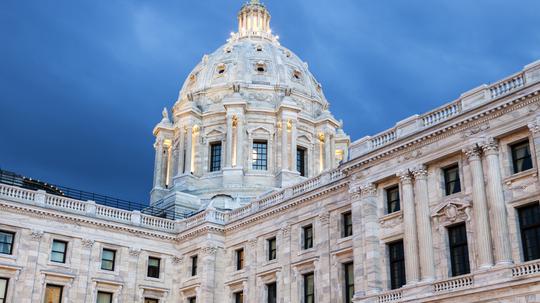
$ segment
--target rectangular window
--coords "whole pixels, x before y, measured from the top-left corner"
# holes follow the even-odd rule
[[[253,143],[252,156],[252,168],[255,170],[267,170],[267,142],[265,141],[254,141]]]
[[[399,186],[394,186],[386,189],[387,209],[387,213],[389,214],[400,210],[400,199]]]
[[[306,176],[306,149],[304,148],[298,147],[297,149],[296,168],[298,172],[299,172],[301,176]]]
[[[540,203],[534,203],[534,204],[518,208],[518,212],[521,236],[524,261],[530,261],[540,259]]]
[[[54,262],[61,263],[65,263],[66,261],[67,242],[59,240],[53,240],[52,246],[51,257],[51,261]]]
[[[354,295],[354,267],[353,262],[351,262],[343,265],[344,270],[345,298],[345,303],[351,303]]]
[[[103,292],[99,291],[97,294],[97,303],[112,303],[113,298],[113,294],[108,292]]]
[[[63,288],[62,286],[48,284],[46,285],[45,294],[45,298],[44,302],[47,303],[60,303],[62,302]]]
[[[115,262],[116,252],[115,250],[107,249],[103,249],[102,254],[101,264],[101,268],[102,270],[113,271],[115,270]]]
[[[352,236],[353,232],[352,215],[352,213],[351,212],[347,212],[343,214],[342,215],[342,237],[347,237]]]
[[[191,276],[196,276],[197,274],[198,256],[196,255],[191,257]]]
[[[159,303],[159,300],[157,299],[149,298],[145,298],[145,299],[144,303]]]
[[[12,253],[13,248],[13,244],[15,233],[6,231],[0,231],[0,253],[4,254],[8,254],[11,255]]]
[[[314,277],[314,273],[303,274],[303,279],[304,283],[303,285],[304,295],[304,299],[303,303],[314,303],[315,297]]]
[[[303,227],[303,249],[309,249],[313,247],[313,227],[312,225],[308,225]]]
[[[522,142],[511,145],[511,149],[513,165],[513,169],[514,173],[517,173],[531,169],[533,167],[529,143],[528,139],[527,141]]]
[[[463,223],[448,228],[449,246],[450,250],[451,264],[452,276],[458,276],[470,273],[470,268],[469,259],[467,238],[466,229],[466,225]]]
[[[0,278],[0,303],[6,303],[7,293],[9,281],[9,279],[5,278]]]
[[[160,276],[160,258],[153,257],[149,257],[148,260],[147,276],[153,278],[159,278]]]
[[[197,299],[196,301],[196,297],[191,297],[189,298],[188,299],[188,303],[196,303]]]
[[[406,283],[405,270],[405,261],[404,254],[403,241],[402,240],[388,244],[389,257],[390,275],[391,289],[396,289],[402,287]]]
[[[448,167],[443,170],[444,174],[445,189],[446,195],[449,195],[461,192],[461,188],[459,171],[459,167],[457,164],[450,167]]]
[[[266,285],[267,295],[267,303],[277,303],[277,286],[276,282],[274,282]]]
[[[267,239],[268,247],[268,260],[275,260],[277,256],[277,244],[275,236],[274,238]]]
[[[217,142],[219,143],[212,143],[210,146],[210,170],[211,172],[220,171],[221,169],[221,162],[222,146],[221,142]]]
[[[237,291],[234,295],[235,301],[235,303],[244,303],[244,296],[242,291],[238,292]]]
[[[237,250],[236,251],[236,269],[238,270],[242,270],[244,267],[244,249],[242,248]]]

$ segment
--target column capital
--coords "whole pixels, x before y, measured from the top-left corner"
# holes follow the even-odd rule
[[[410,170],[416,180],[425,179],[427,179],[428,172],[426,166],[422,164],[415,167]]]
[[[464,148],[462,151],[465,155],[469,161],[481,160],[482,149],[481,149],[478,144],[475,144]]]
[[[536,120],[529,123],[528,124],[529,131],[533,134],[537,134],[540,133],[540,122],[538,121],[539,119]]]
[[[486,155],[498,154],[498,150],[499,146],[498,141],[494,138],[490,137],[492,138],[488,138],[486,141],[482,142],[481,148]]]
[[[411,172],[407,169],[405,170],[401,170],[396,173],[396,174],[400,179],[401,183],[406,184],[411,184],[412,182],[412,176]]]
[[[360,185],[360,189],[361,195],[363,198],[366,197],[371,197],[376,196],[376,185],[372,183],[366,183],[368,184],[364,184]]]

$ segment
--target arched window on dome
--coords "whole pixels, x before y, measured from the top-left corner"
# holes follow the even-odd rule
[[[226,71],[226,65],[224,63],[220,63],[220,65],[219,63],[216,69],[216,73],[219,75],[217,76],[224,75]]]
[[[261,74],[266,72],[267,71],[267,67],[266,63],[265,63],[261,61],[259,62],[255,65],[255,69],[257,73]]]
[[[263,49],[262,45],[258,44],[257,46],[256,44],[255,50],[258,52],[262,52],[263,50]]]

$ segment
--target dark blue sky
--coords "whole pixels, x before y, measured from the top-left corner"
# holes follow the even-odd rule
[[[159,1],[125,0],[90,1],[86,0],[1,0],[0,6],[0,167],[51,182],[137,201],[147,201],[153,174],[153,126],[160,120],[162,107],[173,105],[183,81],[201,57],[219,47],[236,27],[236,13],[243,1],[221,0],[163,0]],[[519,70],[525,65],[540,58],[540,0],[397,0],[375,1],[353,0],[266,0],[272,15],[272,30],[280,35],[282,43],[310,64],[310,69],[322,84],[335,116],[345,121],[345,128],[353,140],[376,133],[413,114],[424,112],[456,98],[463,92],[483,83],[492,82]]]

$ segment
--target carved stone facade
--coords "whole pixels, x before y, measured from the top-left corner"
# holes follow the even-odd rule
[[[28,303],[43,302],[46,285],[63,286],[63,302],[95,303],[99,291],[113,293],[113,302],[144,303],[144,299],[154,299],[161,303],[188,303],[191,297],[202,303],[233,303],[241,292],[245,302],[264,303],[275,285],[277,302],[303,303],[305,278],[313,274],[316,303],[375,302],[488,302],[540,302],[540,259],[526,261],[518,212],[525,207],[539,205],[540,121],[540,62],[535,62],[510,78],[466,92],[457,100],[426,114],[414,116],[379,134],[353,142],[349,151],[352,157],[335,168],[329,167],[291,185],[275,183],[274,191],[227,209],[204,206],[202,211],[185,219],[173,220],[71,199],[49,193],[0,184],[0,231],[11,236],[9,249],[3,244],[0,256],[0,278],[9,279],[5,302]],[[272,73],[287,73],[272,58],[263,56],[253,61],[237,62],[231,59],[235,51],[258,54],[270,48],[285,58],[294,58],[288,90],[278,94],[302,99],[295,75],[306,78],[302,89],[319,90],[306,68],[290,51],[281,47],[267,30],[268,12],[256,0],[241,9],[240,30],[217,54],[206,56],[188,78],[174,111],[173,124],[164,111],[163,122],[156,130],[156,163],[172,163],[195,151],[194,174],[178,176],[171,173],[172,191],[156,188],[166,196],[172,192],[185,205],[200,206],[204,199],[195,198],[175,189],[192,185],[186,178],[204,179],[206,173],[199,159],[200,147],[211,141],[203,136],[229,136],[224,125],[245,127],[245,140],[267,133],[269,141],[280,142],[279,130],[290,127],[287,120],[269,119],[268,125],[254,126],[248,110],[229,112],[237,103],[229,102],[225,113],[218,110],[226,97],[249,96],[246,103],[280,105],[275,91],[253,90],[241,80],[223,91],[203,90],[210,83],[230,83],[223,80],[243,76],[242,69],[254,66]],[[464,226],[468,271],[455,276],[448,233],[457,226]],[[392,273],[389,246],[402,242],[405,281],[397,289],[391,289],[396,277]],[[515,145],[528,146],[531,166],[518,171],[512,150]],[[230,120],[230,124],[205,124],[190,115],[207,107],[208,115]],[[53,262],[51,258],[54,240],[66,243],[65,262]],[[248,192],[253,180],[244,170],[242,183],[249,189],[230,187],[226,189],[237,198]],[[116,252],[112,270],[103,269],[104,249]],[[289,124],[299,133],[309,128],[299,116]],[[156,166],[157,185],[163,184],[164,171],[171,171],[165,164]],[[191,140],[198,143],[197,151],[175,149]],[[150,277],[149,260],[160,259],[154,277]],[[320,103],[322,113],[327,107],[321,94],[313,93]],[[266,81],[264,75],[252,74],[253,81]],[[312,140],[319,140],[317,130],[309,133]],[[354,284],[354,292],[347,293],[347,283]],[[246,151],[240,160],[247,162],[250,156]],[[214,76],[213,69],[224,72]],[[278,169],[268,180],[280,174]]]

